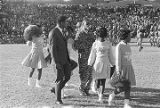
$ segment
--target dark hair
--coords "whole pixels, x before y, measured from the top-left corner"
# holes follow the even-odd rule
[[[74,30],[71,26],[67,26],[66,29],[68,31],[74,32]]]
[[[100,27],[98,31],[99,33],[99,37],[103,38],[107,37],[107,29],[104,27]]]
[[[65,22],[67,18],[66,16],[59,16],[57,21],[59,25],[61,22]]]
[[[38,37],[39,37],[41,33],[42,33],[41,28],[36,25],[30,25],[26,27],[24,31],[24,35],[23,35],[25,40],[27,41],[31,41],[33,36]]]
[[[130,32],[130,30],[128,29],[122,29],[124,28],[120,29],[119,34],[119,36],[120,40],[124,40],[129,36]]]
[[[145,29],[140,29],[140,32],[145,33]]]

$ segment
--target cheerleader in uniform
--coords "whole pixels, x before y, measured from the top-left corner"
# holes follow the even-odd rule
[[[22,62],[22,65],[25,66],[30,67],[31,69],[28,80],[28,85],[31,85],[31,79],[33,74],[36,68],[38,72],[38,79],[36,81],[36,87],[40,88],[41,86],[39,84],[42,74],[42,68],[48,67],[47,66],[47,64],[44,57],[43,50],[43,38],[41,36],[41,28],[36,25],[29,25],[24,31],[24,38],[27,42],[28,47],[29,46],[32,46],[32,48],[28,55],[26,57]]]
[[[120,32],[120,36],[119,34],[120,40],[120,41],[116,47],[115,57],[115,61],[116,69],[114,73],[112,74],[116,74],[119,75],[123,78],[127,80],[127,84],[123,84],[125,85],[123,87],[119,87],[119,86],[115,88],[114,92],[111,94],[109,96],[108,102],[109,106],[112,105],[112,100],[114,99],[115,95],[120,94],[118,93],[124,92],[125,97],[124,102],[124,108],[131,108],[130,104],[129,106],[130,92],[131,86],[137,85],[136,84],[135,76],[131,60],[131,49],[129,45],[128,46],[128,42],[130,42],[130,30],[125,29],[121,29]]]
[[[88,64],[90,68],[93,68],[93,79],[97,81],[96,86],[98,87],[96,87],[98,91],[97,91],[99,99],[98,98],[98,102],[103,103],[103,94],[104,92],[106,79],[109,79],[110,77],[110,65],[114,65],[114,62],[112,50],[112,46],[110,42],[106,39],[107,35],[107,29],[103,27],[102,26],[99,30],[99,33],[97,35],[97,40],[93,43],[90,55],[88,60]]]

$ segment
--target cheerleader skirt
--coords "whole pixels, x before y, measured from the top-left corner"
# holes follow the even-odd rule
[[[40,51],[33,51],[35,52],[30,52],[25,58],[22,62],[22,65],[25,66],[33,68],[39,69],[47,67],[47,62],[45,60],[44,55],[42,50],[42,52]]]

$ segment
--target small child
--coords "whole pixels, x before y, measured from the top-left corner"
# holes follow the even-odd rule
[[[25,66],[30,67],[31,69],[28,79],[28,84],[30,87],[31,83],[31,79],[33,74],[36,68],[38,71],[38,79],[36,81],[36,87],[40,88],[39,82],[41,78],[42,74],[42,68],[48,67],[47,66],[47,64],[44,57],[43,50],[43,38],[41,36],[41,28],[36,25],[29,25],[29,26],[25,28],[24,33],[24,38],[27,42],[28,47],[29,46],[32,46],[32,48],[30,52],[22,62],[22,65]]]
[[[107,35],[107,29],[103,27],[101,27],[98,32],[97,34],[97,38],[95,42],[93,43],[90,55],[88,61],[88,65],[89,65],[91,69],[93,65],[93,79],[97,81],[97,85],[96,86],[98,87],[96,87],[98,91],[97,92],[99,97],[98,102],[103,103],[103,100],[102,100],[105,87],[106,78],[107,79],[111,78],[110,77],[110,66],[113,65],[114,65],[114,61],[113,56],[111,43],[106,39]]]
[[[109,95],[108,103],[110,107],[111,103],[112,105],[112,100],[114,99],[115,95],[120,93],[124,91],[125,98],[124,101],[124,108],[131,108],[130,104],[129,106],[130,93],[131,85],[135,85],[136,84],[134,71],[132,66],[131,57],[131,49],[129,45],[126,43],[130,42],[131,38],[130,37],[130,30],[125,29],[121,29],[120,32],[120,36],[119,34],[120,41],[118,45],[116,46],[115,59],[116,70],[114,74],[117,73],[115,74],[122,76],[120,77],[125,79],[129,82],[128,84],[124,84],[124,86],[122,87],[116,87],[113,93]]]

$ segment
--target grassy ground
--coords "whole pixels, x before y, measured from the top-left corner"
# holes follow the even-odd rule
[[[32,85],[30,88],[27,84],[27,80],[29,72],[29,68],[21,66],[21,62],[31,49],[25,45],[20,44],[18,45],[0,45],[0,94],[0,108],[61,108],[64,106],[58,106],[54,104],[55,99],[54,95],[50,93],[50,88],[54,85],[53,81],[55,80],[55,71],[54,66],[50,66],[44,69],[42,78],[41,83],[42,87],[43,88],[39,89],[35,87],[35,80],[37,77],[37,73],[36,71],[33,77]],[[136,45],[132,43],[131,47],[133,55],[132,56],[134,69],[135,71],[137,84],[136,87],[133,87],[131,95],[132,99],[131,100],[131,105],[135,108],[160,108],[160,49],[156,47],[150,47],[148,43],[145,43],[143,51],[138,53],[138,49]],[[112,90],[107,83],[106,87],[104,99],[105,103],[103,104],[97,103],[97,95],[93,94],[89,97],[80,97],[77,87],[79,86],[79,82],[78,69],[74,70],[74,74],[69,82],[70,86],[65,89],[65,93],[69,96],[67,98],[63,99],[65,106],[72,105],[73,108],[122,108],[123,104],[123,93],[117,96],[115,99],[114,105],[111,107],[107,106],[107,100],[108,96],[112,91]],[[77,55],[76,51],[71,53],[72,58],[77,59]]]

